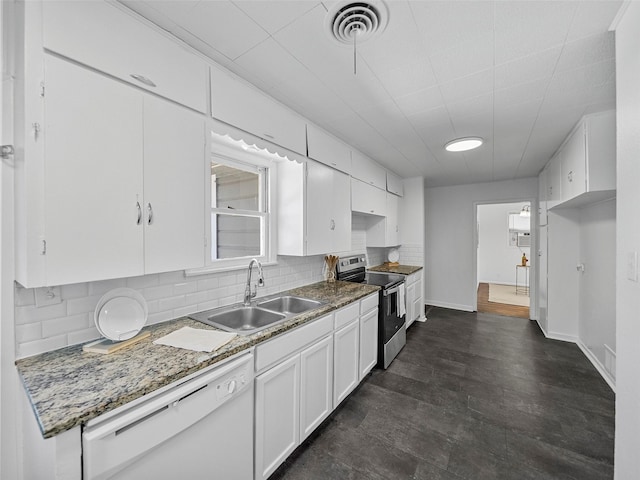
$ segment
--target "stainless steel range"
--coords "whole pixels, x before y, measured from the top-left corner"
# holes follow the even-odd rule
[[[405,318],[406,314],[405,307],[404,276],[400,275],[366,271],[366,258],[363,254],[341,258],[337,266],[337,279],[341,280],[380,286],[378,317],[378,367],[386,369],[404,346],[406,342]]]

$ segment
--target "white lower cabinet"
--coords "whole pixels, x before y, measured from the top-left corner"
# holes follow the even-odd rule
[[[376,308],[366,313],[360,317],[360,324],[359,328],[360,332],[359,367],[359,381],[362,381],[363,379],[377,363],[378,346],[377,342],[378,338],[378,309]]]
[[[422,317],[424,308],[422,290],[422,270],[408,275],[405,280],[406,292],[406,320],[405,324],[407,328],[414,322]]]
[[[256,377],[255,436],[255,479],[267,479],[299,444],[299,435],[300,361],[300,355],[296,355]]]
[[[300,382],[300,443],[323,422],[331,412],[333,408],[333,338],[330,336],[301,352],[300,357],[301,361]]]
[[[359,383],[359,371],[358,367],[360,338],[359,333],[359,319],[355,318],[350,323],[334,333],[334,406],[339,405]]]

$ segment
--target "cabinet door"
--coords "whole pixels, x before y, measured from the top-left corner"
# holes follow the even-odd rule
[[[378,336],[378,309],[375,309],[363,315],[360,319],[359,371],[359,381],[361,381],[371,370],[377,363],[378,346],[377,344]]]
[[[333,173],[332,210],[333,227],[334,225],[332,247],[330,251],[335,252],[351,251],[352,228],[351,199],[351,182],[349,176],[340,172],[334,171]]]
[[[563,152],[561,161],[562,189],[562,201],[566,201],[576,197],[586,191],[586,149],[584,124],[580,124],[578,128],[573,133],[563,147]]]
[[[138,222],[138,203],[142,209],[143,193],[142,95],[137,91],[94,72],[48,55],[45,58],[45,175],[44,194],[47,285],[56,285],[143,274],[143,221]]]
[[[145,96],[144,103],[144,179],[145,273],[155,273],[204,266],[204,234],[205,183],[203,179],[204,164],[205,122],[203,117],[181,107],[153,97]]]
[[[280,364],[256,378],[255,459],[255,479],[267,479],[296,447],[299,443],[299,398],[300,356],[297,355]]]
[[[562,200],[562,188],[561,160],[563,155],[563,151],[558,151],[550,161],[548,165],[547,184],[547,207],[551,208],[559,204]]]
[[[548,166],[546,166],[538,176],[538,206],[539,204],[538,213],[539,213],[538,220],[540,226],[547,224],[547,190],[548,192],[547,184]]]
[[[204,113],[207,111],[207,85],[208,69],[206,63],[174,41],[107,2],[45,1],[43,5],[43,41],[45,48],[135,85]],[[149,84],[145,78],[154,82]]]
[[[313,255],[327,253],[332,251],[333,235],[335,228],[335,221],[332,217],[333,170],[321,164],[309,161],[307,165],[306,186],[306,215],[305,219],[306,225],[306,255]],[[330,228],[334,225],[334,231]]]
[[[359,358],[359,319],[355,319],[353,322],[334,333],[334,407],[338,406],[358,384],[359,378],[358,362]]]
[[[395,194],[386,193],[386,246],[394,246],[399,245],[399,228],[398,217],[399,219],[398,210],[398,198]]]
[[[352,151],[352,170],[351,175],[365,183],[386,191],[386,170],[375,162],[357,151]]]
[[[211,67],[211,111],[213,117],[240,128],[257,136],[301,154],[306,155],[306,124],[303,119],[273,99],[228,73],[216,68]]]
[[[351,172],[351,153],[349,147],[345,144],[334,138],[319,128],[311,124],[307,124],[307,139],[308,157],[323,163],[348,174]]]
[[[300,443],[310,435],[331,412],[333,407],[333,340],[330,336],[301,352],[300,357]]]
[[[380,189],[353,178],[351,180],[351,207],[352,211],[362,213],[381,216],[385,216],[386,212],[386,192]]]
[[[403,183],[401,178],[397,176],[392,173],[387,171],[386,174],[386,183],[387,191],[401,197],[403,196]]]
[[[407,328],[412,324],[416,317],[416,312],[414,311],[416,296],[416,283],[414,282],[410,284],[408,278],[407,280],[406,293],[405,297],[406,305],[406,322],[405,324]]]
[[[413,321],[414,321],[423,316],[424,309],[424,305],[422,291],[422,283],[421,279],[417,279],[419,280],[414,284],[415,288],[414,298],[413,300],[413,304],[411,308],[413,317]]]

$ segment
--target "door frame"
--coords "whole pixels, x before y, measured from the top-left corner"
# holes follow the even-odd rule
[[[529,283],[530,289],[530,304],[529,308],[530,312],[529,316],[530,320],[538,320],[538,314],[537,287],[538,279],[538,259],[539,255],[538,240],[538,226],[539,222],[538,215],[539,214],[537,197],[517,197],[515,198],[475,201],[473,205],[473,224],[472,228],[473,234],[472,250],[473,266],[473,278],[475,287],[473,294],[473,303],[476,313],[478,300],[477,293],[478,283],[478,273],[477,269],[478,255],[478,207],[482,205],[490,205],[510,203],[520,203],[529,202],[531,214],[531,235]]]

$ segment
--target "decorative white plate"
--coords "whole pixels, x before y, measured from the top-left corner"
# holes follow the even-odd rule
[[[393,248],[389,250],[388,254],[388,258],[389,262],[393,263],[398,262],[399,258],[399,253],[398,249],[394,248]]]
[[[145,300],[140,293],[132,289],[126,288],[118,288],[108,292],[101,298],[96,307],[94,315],[95,324],[99,332],[106,338],[115,341],[120,341],[127,340],[137,335],[145,324],[147,319],[148,311],[147,305]]]

